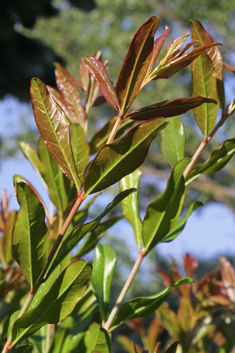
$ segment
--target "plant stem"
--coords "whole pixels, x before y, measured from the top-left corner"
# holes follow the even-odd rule
[[[135,263],[127,280],[117,300],[115,305],[112,310],[106,322],[103,327],[108,331],[119,309],[120,305],[122,302],[131,284],[142,261],[144,257],[142,252],[140,252],[138,257]]]
[[[111,132],[109,137],[107,141],[107,144],[113,143],[112,142],[119,127],[122,121],[123,117],[120,115],[119,115]]]

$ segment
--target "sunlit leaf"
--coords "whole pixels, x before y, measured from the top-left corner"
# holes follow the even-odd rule
[[[225,67],[230,71],[235,74],[235,66],[232,65],[227,63],[223,62],[224,67]]]
[[[113,331],[113,329],[125,321],[128,320],[140,317],[143,317],[151,314],[158,309],[158,308],[171,292],[173,290],[179,286],[183,284],[192,282],[192,279],[187,277],[178,281],[173,285],[166,288],[155,295],[148,297],[142,297],[133,299],[123,304],[120,309],[111,327]]]
[[[161,117],[170,117],[182,114],[189,110],[199,106],[204,103],[210,102],[211,103],[216,104],[216,100],[210,99],[200,96],[185,98],[179,98],[171,100],[168,100],[150,105],[137,110],[132,111],[131,113],[126,115],[125,119],[142,120],[147,120],[156,118]]]
[[[223,60],[220,52],[218,47],[216,46],[211,48],[206,52],[207,54],[210,58],[212,62],[214,71],[213,75],[214,74],[216,81],[217,92],[221,107],[224,109],[225,101],[224,95],[223,72],[222,73],[223,67]],[[214,41],[210,34],[209,34],[198,20],[191,20],[190,23],[191,31],[193,40],[197,41],[200,45],[211,44],[209,43],[214,43]]]
[[[159,131],[164,128],[167,124],[164,119],[160,119],[156,120],[152,120],[140,123],[129,131],[126,135],[117,141],[109,145],[106,145],[101,148],[95,158],[89,166],[84,179],[84,190],[87,195],[104,189],[118,181],[126,175],[132,172],[142,164],[148,152],[149,146],[151,142]]]
[[[66,106],[63,101],[62,98],[61,94],[57,90],[52,87],[48,85],[46,85],[47,88],[53,99],[55,100],[65,113],[66,117],[67,118],[69,122],[73,123],[73,119],[69,116],[69,113],[66,107]]]
[[[158,244],[175,226],[178,220],[183,204],[185,193],[185,183],[183,173],[190,160],[186,158],[177,163],[174,167],[171,174],[169,179],[165,190],[160,197],[159,197],[151,203],[149,205],[147,209],[145,217],[143,223],[143,240],[146,251],[148,252]]]
[[[70,330],[67,328],[59,328],[61,329],[57,330],[55,334],[51,343],[50,349],[49,349],[48,353],[59,353],[68,352],[69,341],[71,337]]]
[[[40,166],[40,161],[37,154],[34,149],[30,144],[23,141],[19,142],[19,144],[22,151],[25,156],[30,162],[35,170],[36,171],[37,171],[40,176],[40,170],[39,172]]]
[[[160,17],[152,16],[140,27],[134,36],[131,42],[126,56],[121,69],[119,75],[116,85],[116,90],[117,94],[120,104],[120,108],[122,112],[126,111],[140,91],[143,81],[145,77],[146,71],[150,63],[152,57],[152,53],[154,42],[154,35],[160,21]]]
[[[82,125],[84,124],[85,118],[85,112],[82,103],[80,94],[72,76],[70,75],[66,69],[62,67],[59,63],[55,63],[56,70],[55,71],[56,82],[61,94],[63,102],[66,107],[68,114],[73,121]]]
[[[169,346],[165,353],[176,353],[177,351],[177,349],[179,342],[174,342],[174,343],[170,345],[170,348]]]
[[[110,343],[110,339],[108,334],[105,329],[99,327],[96,323],[92,323],[94,324],[90,325],[88,330],[85,334],[83,338],[80,342],[77,348],[77,352],[91,353],[95,351],[95,350],[101,353],[109,353],[111,352]]]
[[[65,116],[65,114],[60,107],[51,96],[43,82],[37,78],[33,78],[31,81],[31,85],[30,89],[31,99],[35,120],[38,127],[39,131],[45,142],[49,151],[60,166],[63,171],[76,185],[77,189],[80,189],[81,183],[77,174],[70,146],[69,137],[69,124]]]
[[[172,166],[181,159],[184,158],[185,150],[185,133],[183,125],[180,120],[181,119],[177,116],[167,119],[169,123],[167,127],[161,131],[161,149],[162,153],[166,159]]]
[[[205,163],[197,165],[191,169],[191,170],[188,175],[186,180],[186,184],[187,184],[199,176],[200,174],[211,173],[215,172],[223,168],[229,161],[233,156],[235,152],[235,138],[225,140],[222,145],[218,148],[212,151],[209,158],[208,159]]]
[[[43,206],[33,191],[24,179],[16,175],[14,178],[15,190],[18,201],[20,205],[20,209],[17,215],[13,231],[12,242],[12,256],[21,268],[32,290],[47,260],[48,248],[48,243],[47,228],[45,222],[45,214]]]
[[[54,282],[48,292],[43,297],[37,307],[25,313],[14,323],[12,331],[12,346],[16,344],[19,341],[31,335],[41,327],[46,324],[56,324],[70,314],[76,304],[82,296],[91,278],[91,265],[84,260],[73,261],[65,270],[63,270]]]
[[[135,239],[139,249],[140,249],[142,242],[142,221],[139,214],[138,192],[139,188],[139,184],[141,175],[141,171],[137,168],[134,172],[126,176],[120,180],[120,190],[122,191],[126,189],[132,188],[136,188],[136,192],[133,193],[124,199],[120,204],[123,214],[130,224],[132,225],[135,237]]]
[[[185,33],[183,34],[177,38],[171,43],[170,43],[165,52],[162,58],[161,59],[160,64],[163,65],[172,58],[176,56],[179,52],[179,50],[184,43],[186,38],[189,36],[189,33]]]
[[[116,264],[116,254],[114,250],[107,244],[97,244],[93,265],[93,269],[91,283],[92,288],[100,306],[101,312],[102,321],[106,321],[110,312],[110,305],[109,307],[110,299],[110,292],[114,271]]]
[[[83,177],[85,170],[86,167],[89,162],[89,148],[83,128],[78,124],[72,124],[71,127],[71,147],[73,154],[77,172],[80,180],[83,181]]]
[[[114,109],[119,110],[119,104],[117,96],[113,86],[107,74],[106,70],[102,61],[96,59],[92,57],[85,57],[84,60],[90,72],[94,77],[98,83],[99,85],[100,90],[102,94],[105,98],[111,105]]]

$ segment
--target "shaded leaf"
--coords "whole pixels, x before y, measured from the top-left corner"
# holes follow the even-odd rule
[[[84,60],[90,72],[94,77],[97,82],[98,82],[101,94],[104,96],[108,103],[110,103],[113,108],[117,110],[119,110],[119,104],[117,96],[113,86],[108,76],[104,65],[103,62],[92,57],[85,57]]]
[[[13,353],[31,353],[33,350],[33,348],[31,344],[25,344],[21,346],[20,346],[16,348],[15,348]]]
[[[82,245],[78,250],[73,256],[73,258],[80,258],[89,252],[93,249],[94,249],[100,239],[104,234],[106,230],[107,230],[124,217],[120,216],[116,216],[118,217],[113,217],[104,222],[101,223],[92,231],[90,233],[87,237]]]
[[[172,171],[165,190],[157,199],[150,203],[147,209],[145,217],[143,223],[143,240],[146,252],[148,252],[153,248],[174,228],[177,223],[183,204],[185,193],[185,183],[183,173],[190,160],[186,158],[176,163]]]
[[[70,118],[75,122],[83,125],[85,120],[85,112],[81,101],[81,97],[78,89],[73,78],[66,69],[62,67],[59,63],[55,63],[56,70],[55,71],[56,82],[62,97],[63,102],[66,107],[66,111],[67,111]]]
[[[178,344],[180,343],[178,342],[174,342],[174,343],[170,345],[170,348],[169,346],[165,353],[176,353]]]
[[[133,299],[123,304],[120,309],[116,317],[113,322],[112,326],[112,330],[123,322],[134,318],[143,317],[151,314],[158,309],[158,308],[171,292],[173,290],[179,286],[183,284],[192,282],[192,278],[183,278],[178,281],[173,285],[166,288],[155,295],[148,297],[142,297]]]
[[[48,353],[64,353],[68,352],[69,341],[71,336],[70,334],[70,330],[67,328],[59,328],[61,329],[57,330],[54,336],[49,350]]]
[[[192,95],[201,95],[210,98],[217,100],[216,80],[213,74],[214,72],[212,62],[206,53],[202,53],[197,59],[193,61],[192,66]],[[214,127],[216,119],[219,106],[209,103],[203,105],[194,109],[193,112],[197,123],[201,131],[205,137],[209,134]]]
[[[90,325],[88,330],[83,337],[77,348],[77,352],[91,353],[95,350],[101,353],[109,353],[111,352],[109,335],[108,334],[106,330],[100,327],[95,323],[94,323]]]
[[[217,46],[215,46],[206,51],[207,54],[211,60],[213,65],[214,73],[213,72],[216,82],[217,92],[220,103],[222,109],[224,109],[225,103],[224,93],[223,74],[222,69],[223,71],[223,60],[220,52]],[[193,40],[194,40],[203,45],[207,44],[214,43],[214,41],[210,34],[209,34],[198,20],[191,20],[190,23],[191,32]]]
[[[185,98],[179,98],[171,100],[168,100],[153,104],[134,111],[130,114],[125,117],[125,119],[142,120],[147,120],[160,117],[170,117],[182,114],[189,110],[199,106],[204,103],[210,102],[211,103],[216,104],[216,100],[207,98],[200,96]]]
[[[116,85],[116,90],[120,105],[121,113],[125,112],[132,103],[135,98],[138,94],[140,90],[152,57],[152,53],[154,42],[154,35],[160,21],[160,17],[152,16],[140,27],[134,36],[131,42],[126,56],[121,69],[119,75]]]
[[[184,158],[185,150],[185,133],[183,125],[180,120],[179,116],[175,116],[170,119],[167,120],[169,123],[167,127],[161,131],[161,150],[163,155],[166,159],[172,166],[181,159]]]
[[[21,268],[32,290],[47,260],[48,248],[48,243],[47,228],[45,222],[45,214],[43,206],[31,188],[24,179],[16,175],[14,177],[15,191],[20,207],[14,226],[12,240],[12,256]]]
[[[77,189],[80,189],[81,183],[77,174],[70,146],[69,137],[69,124],[66,119],[65,114],[60,107],[51,96],[43,82],[37,78],[33,78],[31,81],[31,85],[30,89],[31,99],[35,120],[40,133],[44,140],[50,153],[51,153],[53,157],[60,166],[63,171],[76,185]]]
[[[100,306],[101,312],[102,321],[106,321],[110,313],[110,305],[109,307],[110,299],[110,291],[114,272],[116,264],[116,260],[117,260],[115,251],[107,244],[98,244],[96,248],[94,261],[93,262],[93,269],[91,283],[92,288]]]
[[[14,323],[12,331],[12,346],[16,344],[19,341],[29,336],[35,332],[41,327],[46,324],[55,324],[62,320],[69,315],[80,298],[83,294],[90,280],[91,274],[91,265],[84,260],[73,261],[65,270],[63,270],[54,282],[48,292],[43,297],[37,307],[25,313]]]
[[[229,161],[233,156],[235,151],[235,138],[225,140],[222,145],[218,148],[212,151],[208,159],[205,163],[197,165],[196,166],[192,168],[187,177],[186,181],[186,185],[193,180],[199,176],[200,174],[211,173],[215,172],[223,168]]]
[[[219,261],[220,261],[221,271],[222,275],[222,279],[225,289],[226,287],[227,294],[230,300],[234,303],[235,303],[235,271],[233,267],[229,261],[224,257],[221,257]]]
[[[191,204],[191,205],[185,214],[176,225],[165,237],[161,242],[170,242],[176,238],[183,230],[185,226],[188,219],[194,210],[203,205],[201,202],[198,201]]]
[[[85,170],[86,167],[89,162],[89,148],[83,128],[78,124],[72,124],[71,127],[71,147],[73,154],[76,167],[77,173],[81,182],[83,181],[83,177]]]
[[[124,216],[132,226],[134,231],[135,239],[139,249],[140,250],[142,242],[142,221],[140,217],[139,212],[138,194],[140,178],[142,173],[138,168],[134,172],[126,176],[120,180],[120,190],[122,191],[126,189],[132,188],[136,188],[136,192],[133,193],[127,197],[122,201],[120,205]]]
[[[132,172],[142,164],[148,152],[149,146],[151,142],[159,131],[164,128],[167,124],[163,118],[158,120],[152,120],[140,123],[129,131],[126,135],[117,141],[109,145],[106,145],[101,148],[98,153],[89,166],[85,175],[84,182],[84,188],[86,195],[102,190],[118,181],[126,175]]]
[[[16,211],[12,211],[11,213],[10,211],[8,218],[6,219],[4,223],[4,227],[3,231],[4,235],[2,239],[2,247],[3,253],[1,254],[1,258],[3,255],[4,261],[2,258],[2,263],[3,267],[8,267],[9,264],[12,260],[11,248],[12,246],[12,233],[16,217]]]

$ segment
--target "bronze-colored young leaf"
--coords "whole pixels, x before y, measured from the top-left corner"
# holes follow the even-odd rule
[[[17,175],[14,176],[15,190],[18,201],[20,205],[20,209],[17,215],[13,231],[12,242],[12,256],[21,268],[32,290],[46,262],[48,253],[48,243],[47,228],[45,222],[45,214],[43,206],[31,188],[24,179]]]
[[[174,57],[178,55],[180,47],[182,46],[185,41],[185,40],[189,35],[189,33],[184,33],[174,40],[167,48],[162,58],[161,57],[160,65],[164,65],[167,61],[169,61]]]
[[[168,100],[150,105],[137,110],[133,111],[125,117],[125,119],[142,120],[147,120],[156,118],[161,117],[170,117],[182,114],[189,110],[199,106],[205,103],[209,103],[216,104],[216,100],[200,96],[185,98],[180,98]]]
[[[193,61],[192,66],[192,95],[200,95],[217,100],[216,80],[214,74],[212,62],[208,55],[206,53],[202,53],[198,58]],[[197,123],[202,133],[205,137],[209,134],[214,127],[216,119],[219,106],[211,103],[207,103],[203,105],[194,109],[193,112]]]
[[[225,289],[226,287],[227,294],[231,302],[235,303],[235,270],[232,265],[225,257],[221,257],[220,259],[220,263],[222,275],[222,279]]]
[[[35,119],[37,126],[46,144],[48,149],[65,174],[75,183],[78,190],[81,188],[81,182],[77,174],[75,165],[69,142],[69,124],[61,108],[51,96],[44,83],[39,78],[32,78],[31,83],[30,92],[32,105]]]
[[[111,105],[114,109],[119,110],[119,104],[117,96],[113,86],[107,74],[106,70],[102,61],[96,59],[92,57],[85,57],[84,60],[90,72],[98,83],[102,94],[105,98]]]
[[[215,46],[206,51],[207,54],[211,60],[213,65],[214,73],[213,72],[216,82],[217,92],[218,98],[220,102],[221,108],[224,109],[225,101],[224,95],[223,72],[222,73],[223,67],[223,61],[219,48]],[[198,20],[191,20],[190,23],[191,32],[193,40],[198,44],[203,45],[207,44],[214,43],[214,41],[210,34],[209,34]]]
[[[116,142],[112,143],[113,144],[103,146],[89,166],[84,178],[84,190],[87,195],[102,190],[115,183],[128,174],[132,172],[142,164],[148,152],[149,146],[151,142],[159,131],[164,128],[167,124],[164,119],[156,119],[140,123],[129,131],[128,133]]]
[[[225,67],[230,71],[235,74],[235,66],[232,65],[225,62],[223,62],[224,67]]]
[[[55,63],[56,70],[55,71],[56,82],[61,94],[63,102],[66,107],[69,116],[73,121],[82,125],[83,126],[85,119],[85,112],[82,103],[80,94],[78,89],[73,78],[66,69],[62,67],[59,63]]]
[[[120,105],[121,112],[124,113],[132,103],[135,98],[138,94],[141,88],[146,72],[151,60],[154,41],[154,35],[160,21],[160,17],[152,16],[141,26],[134,36],[129,47],[128,51],[121,69],[119,75],[116,85],[116,90]]]

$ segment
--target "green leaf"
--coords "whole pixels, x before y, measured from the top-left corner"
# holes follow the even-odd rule
[[[213,68],[212,61],[206,53],[202,53],[198,58],[193,61],[192,66],[192,95],[200,95],[217,100],[216,81]],[[205,137],[209,134],[214,127],[216,119],[219,106],[211,103],[206,103],[201,106],[194,109],[193,112],[197,123],[201,131]]]
[[[92,288],[100,306],[102,319],[105,323],[110,313],[110,291],[114,272],[116,264],[116,255],[115,251],[111,249],[111,247],[107,244],[102,245],[98,244],[96,248],[95,257],[93,263],[93,271],[92,275],[91,284]]]
[[[233,156],[235,152],[235,138],[225,140],[222,145],[218,148],[212,151],[208,159],[205,163],[197,165],[196,166],[192,168],[187,177],[186,181],[186,185],[199,176],[199,175],[208,173],[212,173],[217,171],[223,168],[229,161]]]
[[[186,278],[181,279],[172,285],[166,288],[155,295],[148,297],[142,297],[133,299],[123,304],[120,309],[111,327],[112,330],[118,326],[125,321],[149,315],[156,311],[162,303],[174,289],[183,284],[189,283],[193,281],[191,278],[186,277]]]
[[[65,174],[75,183],[78,190],[81,188],[81,182],[77,174],[75,164],[70,146],[69,135],[69,124],[61,108],[52,97],[43,82],[37,78],[32,78],[31,83],[30,92],[32,105],[35,119],[38,129],[46,144],[48,149]]]
[[[163,130],[161,132],[161,149],[162,153],[166,159],[172,166],[181,159],[184,158],[185,150],[185,133],[183,125],[180,120],[181,119],[177,116],[167,119],[169,123],[167,127]]]
[[[70,330],[67,328],[59,328],[61,329],[57,330],[54,336],[49,350],[48,353],[67,353],[68,351],[69,341],[71,336],[70,334]]]
[[[70,252],[79,242],[85,235],[97,227],[103,217],[113,208],[119,203],[120,203],[122,199],[126,197],[136,189],[130,189],[124,191],[117,195],[114,199],[105,209],[95,220],[83,225],[79,225],[74,228],[73,229],[71,233],[65,238],[60,247],[49,270],[48,276],[58,265]]]
[[[135,98],[138,94],[141,89],[142,84],[146,74],[146,71],[150,63],[152,57],[152,53],[154,41],[154,35],[160,21],[160,17],[152,16],[141,26],[134,36],[130,44],[128,51],[121,69],[119,75],[116,85],[116,90],[120,105],[121,112],[125,112],[132,103]]]
[[[28,159],[37,173],[41,176],[40,173],[40,161],[37,154],[33,148],[30,144],[23,141],[21,141],[20,143],[19,141],[19,146],[21,149],[26,158]]]
[[[44,296],[38,306],[22,315],[19,319],[15,321],[12,331],[12,346],[16,344],[20,340],[24,339],[32,334],[45,324],[55,324],[64,319],[68,316],[84,292],[90,280],[92,268],[85,260],[73,261],[65,270],[63,270],[52,285],[48,292]]]
[[[192,213],[195,210],[199,207],[203,205],[201,202],[198,201],[191,204],[191,205],[185,214],[181,219],[181,220],[177,222],[176,226],[165,236],[161,242],[170,242],[174,240],[183,230],[189,217]]]
[[[87,237],[82,245],[78,250],[73,256],[73,258],[80,258],[89,252],[93,249],[94,249],[100,239],[104,234],[106,230],[113,226],[117,222],[123,218],[122,216],[116,216],[118,217],[113,217],[101,223],[92,231],[90,233]]]
[[[89,162],[89,146],[86,139],[86,136],[82,127],[78,124],[72,124],[71,127],[71,147],[73,154],[75,162],[77,173],[82,183],[83,181],[83,177],[85,170],[86,167]]]
[[[40,137],[38,143],[38,155],[40,162],[39,170],[42,177],[46,184],[47,189],[51,200],[54,204],[59,212],[62,213],[66,208],[68,201],[67,195],[64,183],[64,178],[62,170],[54,159],[49,152],[44,141],[42,137]]]
[[[184,199],[185,193],[185,183],[183,173],[190,160],[186,158],[177,163],[174,167],[172,171],[165,190],[160,197],[159,197],[151,203],[149,205],[147,209],[145,217],[143,223],[143,241],[145,249],[148,252],[158,244],[175,226],[178,220],[182,207]]]
[[[208,50],[207,54],[210,58],[212,62],[214,71],[214,75],[216,80],[217,93],[221,108],[224,109],[225,103],[224,91],[223,74],[222,69],[223,71],[223,60],[220,52],[218,48],[218,47],[215,46]],[[214,43],[214,41],[210,34],[209,34],[198,20],[191,20],[190,22],[190,26],[193,40],[197,41],[198,44],[198,42],[202,45],[207,44]]]
[[[11,211],[13,212],[10,212],[7,218],[4,223],[4,229],[3,231],[4,235],[2,239],[2,246],[3,254],[1,254],[2,265],[7,268],[9,264],[12,260],[11,248],[12,246],[12,233],[16,217],[16,211]]]
[[[18,347],[13,350],[13,353],[31,353],[33,349],[32,345],[30,344],[25,344],[23,345]]]
[[[114,109],[119,110],[119,104],[117,96],[113,86],[108,76],[104,65],[101,61],[96,59],[92,57],[85,57],[84,60],[90,72],[94,77],[97,82],[98,82],[100,90],[101,93]]]
[[[132,111],[130,115],[126,115],[125,119],[142,120],[147,120],[162,117],[171,117],[177,115],[183,114],[189,110],[197,107],[204,103],[211,103],[216,104],[216,100],[205,98],[206,97],[196,96],[198,97],[183,98],[179,98],[171,100],[161,102],[150,105],[137,110]]]
[[[179,342],[174,342],[174,343],[170,345],[170,348],[169,346],[165,353],[176,353]]]
[[[99,130],[94,134],[89,144],[90,148],[90,154],[93,154],[99,150],[106,142],[115,124],[118,117],[116,114],[115,116],[108,120],[108,122]],[[125,130],[132,126],[135,123],[132,121],[124,120],[118,130],[115,136],[115,139],[119,137],[123,134]]]
[[[48,248],[48,243],[47,228],[45,222],[45,214],[43,206],[31,188],[24,179],[16,175],[14,178],[15,191],[20,207],[15,223],[13,231],[12,244],[12,256],[19,265],[24,273],[24,274],[32,289],[36,282],[47,260]]]
[[[84,179],[84,188],[86,195],[102,190],[118,181],[126,175],[132,172],[142,164],[148,152],[149,146],[151,142],[159,131],[165,127],[167,123],[164,119],[159,119],[157,120],[152,120],[140,123],[129,131],[128,133],[116,142],[112,143],[113,144],[103,146],[89,166]]]
[[[135,239],[139,249],[140,250],[142,242],[142,221],[140,217],[139,212],[138,194],[140,178],[142,173],[138,168],[134,172],[126,176],[120,180],[120,190],[122,191],[126,189],[133,188],[131,187],[136,188],[136,192],[133,193],[127,197],[122,201],[120,205],[124,216],[132,226],[134,231]]]
[[[83,125],[86,118],[85,112],[82,103],[80,94],[75,82],[73,78],[66,69],[62,67],[59,63],[55,63],[56,70],[55,71],[56,82],[61,94],[63,102],[66,107],[69,117],[75,122]]]
[[[85,334],[83,338],[79,344],[77,348],[77,352],[91,353],[95,350],[96,350],[101,353],[109,353],[111,352],[109,335],[108,334],[106,330],[100,327],[95,323],[93,323]]]

